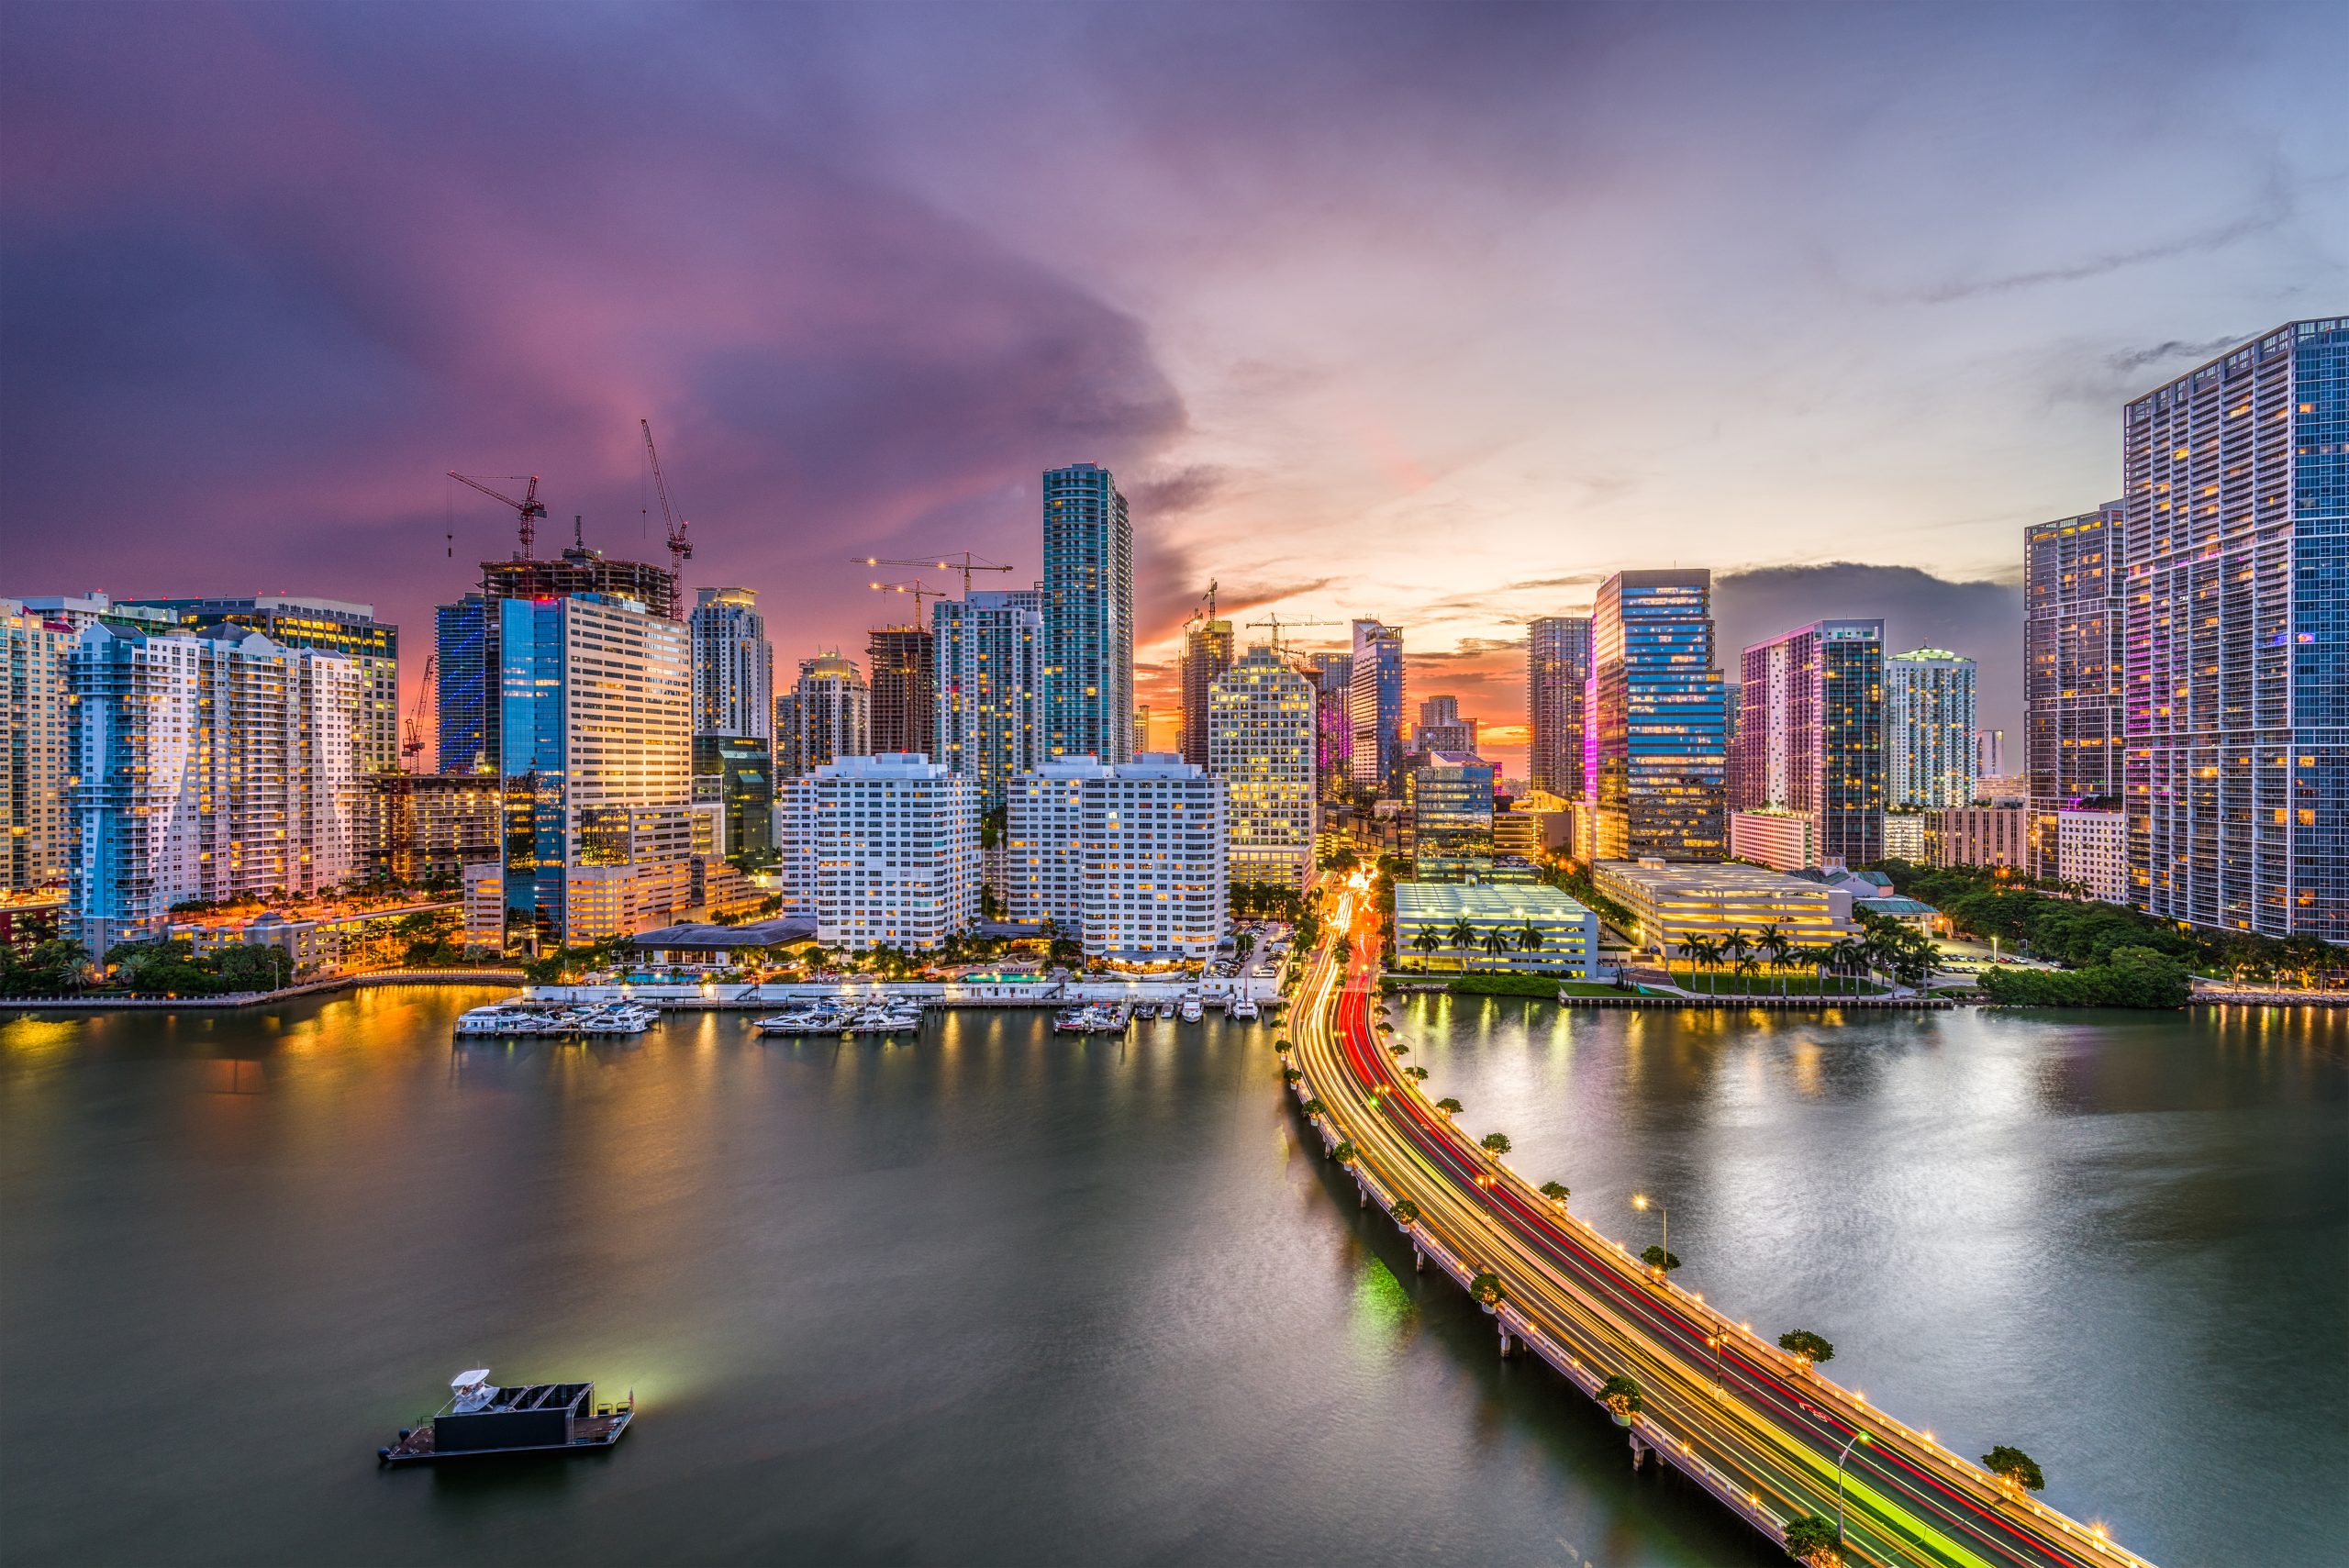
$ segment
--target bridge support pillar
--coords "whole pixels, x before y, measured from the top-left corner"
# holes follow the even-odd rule
[[[1369,1201],[1366,1185],[1358,1185],[1358,1207],[1366,1209]]]
[[[1498,1354],[1503,1359],[1508,1359],[1512,1352],[1512,1339],[1508,1326],[1504,1323],[1499,1325],[1498,1342]]]
[[[1630,1440],[1632,1467],[1635,1473],[1640,1471],[1648,1451],[1646,1447],[1637,1436],[1632,1436]]]
[[[1415,1273],[1423,1273],[1426,1260],[1424,1252],[1415,1244],[1414,1251],[1414,1262]]]

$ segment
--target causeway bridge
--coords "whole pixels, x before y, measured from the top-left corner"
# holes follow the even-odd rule
[[[1375,1030],[1376,951],[1348,893],[1304,972],[1288,1024],[1302,1076],[1295,1092],[1324,1106],[1314,1121],[1326,1148],[1353,1144],[1350,1171],[1366,1206],[1412,1201],[1419,1215],[1407,1229],[1422,1268],[1430,1261],[1465,1285],[1480,1272],[1497,1275],[1503,1295],[1493,1313],[1502,1354],[1536,1354],[1587,1396],[1617,1373],[1636,1380],[1645,1406],[1627,1429],[1634,1464],[1652,1457],[1682,1472],[1737,1516],[1780,1542],[1787,1523],[1806,1516],[1839,1518],[1838,1459],[1845,1562],[1910,1565],[2151,1568],[2102,1532],[2009,1490],[1999,1479],[1834,1384],[1677,1286],[1655,1279],[1619,1241],[1601,1235],[1475,1145],[1402,1072]]]

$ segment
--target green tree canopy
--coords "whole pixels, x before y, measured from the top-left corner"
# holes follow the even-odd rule
[[[1391,1218],[1399,1225],[1407,1227],[1416,1224],[1421,1217],[1419,1206],[1412,1200],[1406,1198],[1397,1201],[1390,1211]]]
[[[2044,1480],[2040,1466],[2025,1452],[2013,1447],[1998,1445],[1980,1460],[1984,1467],[2019,1490],[2038,1491],[2043,1489]]]
[[[1807,1515],[1788,1522],[1785,1527],[1784,1542],[1789,1556],[1811,1568],[1825,1568],[1841,1561],[1841,1540],[1833,1522],[1819,1515]]]
[[[1571,1197],[1570,1189],[1564,1184],[1553,1180],[1543,1183],[1539,1190],[1542,1196],[1554,1204],[1563,1205]]]
[[[1674,1253],[1668,1251],[1660,1245],[1650,1245],[1641,1253],[1642,1260],[1652,1270],[1660,1270],[1667,1273],[1681,1266],[1681,1260]]]
[[[1626,1418],[1642,1413],[1644,1407],[1643,1394],[1637,1381],[1626,1375],[1617,1374],[1609,1377],[1600,1385],[1598,1396],[1619,1418]]]
[[[1480,1145],[1486,1153],[1496,1158],[1506,1154],[1511,1151],[1512,1143],[1508,1135],[1498,1132],[1486,1134],[1480,1140]]]
[[[1488,1270],[1479,1272],[1472,1277],[1468,1288],[1473,1298],[1486,1307],[1497,1307],[1505,1298],[1505,1293],[1498,1274]]]
[[[1834,1356],[1833,1345],[1822,1337],[1809,1330],[1791,1330],[1780,1336],[1777,1342],[1781,1349],[1811,1363],[1822,1363],[1832,1360]]]
[[[1351,1164],[1358,1159],[1358,1151],[1354,1143],[1350,1140],[1341,1140],[1330,1151],[1330,1157],[1341,1164]]]
[[[1436,1109],[1448,1115],[1456,1115],[1464,1108],[1460,1101],[1455,1098],[1444,1097],[1436,1102]]]

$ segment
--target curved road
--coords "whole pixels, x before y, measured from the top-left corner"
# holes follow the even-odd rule
[[[1424,1097],[1374,1033],[1377,943],[1367,929],[1376,918],[1349,890],[1303,973],[1290,1018],[1306,1093],[1321,1098],[1335,1136],[1353,1140],[1364,1170],[1385,1193],[1414,1200],[1422,1214],[1416,1229],[1502,1280],[1508,1305],[1599,1376],[1626,1373],[1641,1385],[1647,1418],[1641,1431],[1745,1489],[1748,1507],[1779,1522],[1809,1514],[1836,1518],[1836,1458],[1859,1431],[1869,1440],[1852,1449],[1842,1482],[1847,1558],[1866,1562],[1980,1565],[2143,1564],[2100,1534],[2032,1501],[2012,1501],[1990,1476],[1812,1373],[1675,1286],[1657,1283],[1622,1247],[1548,1201],[1506,1166],[1492,1162]]]

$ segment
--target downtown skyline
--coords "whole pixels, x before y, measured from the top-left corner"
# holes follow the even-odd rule
[[[1369,12],[1343,29],[1312,10],[1129,11],[1116,28],[1067,11],[479,12],[452,33],[401,11],[12,9],[0,124],[28,155],[0,177],[11,306],[0,314],[11,580],[20,590],[317,595],[366,602],[411,632],[402,706],[412,706],[430,609],[510,547],[510,516],[441,473],[541,473],[554,537],[579,513],[589,545],[650,561],[661,543],[633,421],[653,419],[697,548],[686,582],[757,589],[781,662],[900,618],[852,557],[980,551],[1035,580],[1039,473],[1085,461],[1116,471],[1133,515],[1138,692],[1169,746],[1183,620],[1212,578],[1242,648],[1252,618],[1375,617],[1403,628],[1411,693],[1454,695],[1511,773],[1523,770],[1525,623],[1587,610],[1597,583],[1622,564],[1710,566],[1727,651],[1824,616],[1883,616],[1890,647],[1946,646],[1982,661],[1982,725],[2021,734],[2020,529],[2091,509],[2120,490],[2113,407],[2273,321],[2321,312],[2349,239],[2334,142],[2287,91],[2294,60],[2344,28],[2323,11],[1995,13],[1980,23],[1897,13]],[[2215,72],[2233,88],[2160,117],[2132,107]],[[1668,59],[1699,113],[1629,93]],[[1085,83],[1041,107],[1000,89],[1034,77]],[[543,49],[520,109],[509,83]]]

